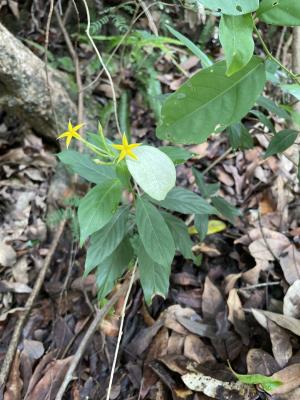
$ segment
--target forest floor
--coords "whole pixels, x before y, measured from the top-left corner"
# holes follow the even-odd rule
[[[195,189],[191,166],[204,171],[208,183],[220,182],[220,194],[242,211],[242,217],[237,218],[235,225],[219,219],[216,228],[211,224],[209,233],[203,242],[191,232],[195,252],[203,256],[199,267],[177,255],[172,267],[169,293],[166,299],[156,297],[150,307],[145,304],[139,283],[135,283],[128,304],[118,362],[114,377],[111,399],[230,399],[235,400],[250,399],[295,400],[300,398],[300,322],[294,319],[300,317],[300,265],[299,188],[293,162],[293,147],[287,156],[262,158],[267,145],[262,124],[249,118],[246,123],[254,140],[254,148],[228,152],[229,144],[226,134],[215,135],[205,143],[188,148],[195,154],[192,159],[177,167],[177,183],[184,187]],[[88,186],[81,181],[75,185],[68,173],[57,161],[58,144],[45,139],[22,121],[0,110],[0,214],[1,218],[0,259],[0,365],[7,350],[16,324],[48,253],[66,205],[73,207],[71,199],[84,193]],[[79,247],[75,226],[68,221],[54,253],[39,295],[25,324],[4,393],[4,400],[31,400],[54,399],[74,355],[95,315],[96,294],[95,275],[83,278],[85,249]],[[102,321],[82,357],[66,393],[65,399],[105,399],[119,327],[120,315],[125,298],[121,298],[113,313]],[[121,84],[116,72],[113,79],[130,93],[131,135],[140,141],[160,142],[155,137],[155,117],[141,96],[132,69],[123,67]],[[268,376],[278,372],[284,383],[282,394],[270,395],[258,385],[246,394],[225,385],[234,379],[228,368],[228,360],[234,371],[244,374],[258,373]],[[165,92],[175,90],[186,79],[165,54],[161,54],[156,65],[159,80]],[[68,52],[55,22],[50,32],[50,50],[62,59]],[[33,51],[32,42],[43,45],[44,35],[36,28],[29,33],[19,20],[16,31],[20,39],[25,39]],[[105,79],[100,81],[92,93],[94,103],[100,108],[110,100],[111,93]],[[205,390],[189,389],[181,377],[188,374],[196,381],[206,376]],[[191,75],[198,67],[198,60],[189,54],[179,67]],[[90,61],[91,51],[84,42],[77,48],[85,67]],[[283,127],[284,121],[274,114],[267,114],[276,126]],[[8,21],[14,19],[13,8],[4,7]],[[215,43],[211,41],[206,45],[211,54],[218,51]],[[148,19],[143,17],[139,26],[148,29]],[[46,20],[44,15],[39,15],[39,24]],[[41,49],[36,46],[35,52],[40,55]]]

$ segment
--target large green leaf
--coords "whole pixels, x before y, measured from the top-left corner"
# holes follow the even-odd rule
[[[138,266],[140,274],[140,278],[141,284],[147,304],[151,304],[152,300],[155,295],[162,295],[165,299],[168,293],[169,285],[169,278],[171,270],[170,264],[165,265],[161,265],[155,262],[149,255],[145,249],[139,237],[135,242],[135,249],[137,254],[138,260]]]
[[[232,223],[234,224],[235,220],[235,218],[242,215],[240,210],[236,208],[228,202],[223,198],[219,196],[214,196],[216,197],[212,197],[212,203],[217,210],[218,210],[220,214]]]
[[[82,245],[88,236],[99,230],[107,224],[115,212],[121,197],[121,184],[119,180],[115,179],[103,183],[94,187],[87,194],[80,202],[78,210],[78,216],[80,228],[80,242]]]
[[[124,237],[126,233],[126,225],[128,217],[129,207],[124,206],[119,208],[117,212],[113,216],[109,222],[101,229],[95,233],[91,237],[91,241],[87,251],[87,255],[85,265],[85,275],[87,275],[94,267],[98,265],[107,257],[113,252],[120,243]]]
[[[258,9],[259,5],[259,0],[196,0],[207,8],[224,14],[233,15],[237,15],[246,14],[254,11]]]
[[[230,76],[237,72],[247,65],[253,56],[254,48],[254,42],[252,34],[253,32],[253,21],[251,13],[239,16],[234,16],[222,15],[219,28],[219,38],[225,53],[227,68],[226,75]]]
[[[141,146],[133,150],[138,159],[137,160],[127,157],[126,161],[129,171],[138,185],[150,196],[156,200],[160,200],[164,199],[168,192],[174,187],[176,179],[176,172],[174,164],[166,154],[156,148],[149,146]]]
[[[263,60],[254,56],[245,68],[230,77],[226,77],[226,62],[224,61],[218,63],[197,73],[191,78],[178,90],[167,98],[163,105],[161,123],[157,130],[157,134],[159,138],[173,141],[179,143],[200,143],[205,141],[209,135],[222,131],[229,125],[239,122],[247,113],[251,108],[262,91],[266,80],[265,69]]]
[[[129,240],[125,238],[114,251],[113,253],[101,262],[96,271],[96,282],[98,290],[98,299],[100,300],[106,297],[111,291],[114,287],[117,279],[121,277],[126,270],[133,256],[133,250]]]
[[[150,203],[146,200],[138,198],[136,202],[136,223],[141,240],[149,256],[156,262],[161,265],[167,266],[171,264],[175,254],[175,247],[173,239],[168,227],[158,210]]]
[[[300,25],[300,4],[299,0],[262,0],[259,8],[257,12],[257,16],[263,21],[269,24],[283,26],[295,26]]]
[[[65,164],[70,166],[74,172],[78,174],[83,178],[93,183],[99,184],[112,179],[116,178],[115,168],[112,166],[99,165],[95,164],[91,158],[87,154],[82,154],[73,150],[67,150],[62,152],[57,155],[60,160]]]
[[[276,135],[272,138],[264,156],[264,158],[266,158],[272,155],[283,152],[291,146],[293,145],[299,133],[296,131],[291,129],[287,129],[279,132],[275,134]]]
[[[217,210],[213,207],[205,200],[201,197],[195,193],[189,190],[180,187],[176,187],[168,193],[167,197],[162,201],[155,203],[164,208],[184,214],[190,214],[194,213],[199,214],[216,214]]]
[[[173,237],[177,250],[187,259],[194,259],[194,255],[192,251],[193,243],[188,232],[188,228],[184,222],[178,218],[166,212],[162,212],[163,217],[166,222]]]

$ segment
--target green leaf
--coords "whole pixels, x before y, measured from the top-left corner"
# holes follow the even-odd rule
[[[129,190],[133,189],[131,187],[131,176],[130,174],[126,163],[125,160],[123,160],[117,164],[116,167],[116,174],[118,178],[122,184],[125,189]]]
[[[138,198],[136,202],[136,223],[141,240],[149,256],[157,263],[161,265],[167,266],[171,264],[175,254],[175,245],[171,234],[163,218],[157,209],[150,203],[144,199]]]
[[[248,130],[242,123],[238,123],[229,127],[227,131],[231,147],[235,150],[238,149],[248,149],[253,148],[253,139]]]
[[[197,57],[198,57],[204,67],[209,67],[209,66],[213,65],[213,63],[206,54],[189,39],[185,36],[170,26],[166,24],[166,28],[184,45]]]
[[[226,75],[229,76],[233,75],[247,65],[253,56],[254,48],[254,42],[252,34],[253,32],[253,22],[251,14],[244,14],[246,15],[236,16],[222,15],[219,28],[219,38],[225,54],[227,68]]]
[[[235,220],[235,218],[242,215],[241,211],[236,208],[233,206],[223,198],[219,196],[214,196],[216,197],[212,197],[211,201],[214,206],[219,212],[219,213],[233,224],[234,224]]]
[[[256,116],[262,124],[266,126],[269,130],[269,131],[274,133],[276,132],[273,124],[267,117],[266,115],[259,111],[255,110],[251,110],[250,113]]]
[[[101,262],[96,271],[96,282],[98,290],[98,299],[99,301],[106,297],[110,293],[114,287],[117,279],[121,277],[126,270],[129,264],[133,257],[133,250],[129,240],[125,238],[114,251],[113,253]]]
[[[273,101],[270,99],[263,96],[261,96],[257,99],[256,103],[260,106],[266,109],[270,112],[280,117],[288,120],[290,117],[289,113],[279,106]]]
[[[126,133],[127,139],[128,137],[129,142],[131,141],[130,120],[130,92],[125,90],[122,94],[120,98],[119,107],[119,118],[121,131]]]
[[[192,77],[179,89],[175,93],[168,96],[163,105],[162,112],[161,123],[157,130],[157,134],[160,139],[165,139],[180,143],[192,144],[204,142],[212,133],[216,133],[223,130],[228,126],[238,122],[246,115],[251,108],[262,91],[266,80],[265,69],[262,59],[254,56],[245,68],[230,77],[226,77],[226,65],[225,61],[219,62],[210,67],[200,71]]]
[[[194,255],[192,251],[193,243],[188,232],[188,228],[184,222],[178,218],[166,212],[161,211],[163,218],[167,224],[172,235],[177,249],[186,259],[194,259]]]
[[[156,200],[160,200],[164,199],[169,191],[174,187],[176,179],[176,172],[174,164],[168,156],[161,151],[151,146],[141,146],[134,149],[134,154],[139,158],[136,160],[127,157],[126,161],[129,171],[138,185],[150,196]]]
[[[237,15],[246,14],[254,11],[258,9],[259,5],[259,0],[203,0],[196,0],[207,8],[211,10],[230,15]]]
[[[61,162],[65,164],[70,166],[74,172],[78,174],[83,178],[92,183],[100,184],[106,181],[116,178],[115,170],[113,166],[97,165],[92,160],[88,155],[79,153],[73,150],[67,150],[57,154],[57,155]]]
[[[158,148],[160,149],[159,150],[165,153],[173,162],[176,165],[182,164],[193,156],[191,152],[179,147],[171,146],[162,146]]]
[[[274,378],[266,376],[259,374],[239,374],[234,371],[231,367],[229,364],[229,366],[231,371],[236,377],[240,382],[251,385],[261,385],[262,388],[267,392],[269,392],[277,388],[283,384],[281,381],[273,379]]]
[[[171,270],[170,264],[165,265],[161,265],[155,262],[149,255],[145,249],[139,237],[136,241],[135,249],[137,254],[138,260],[138,269],[139,267],[141,285],[143,290],[145,299],[147,304],[150,305],[154,296],[159,295],[165,298],[167,297],[169,286],[169,278]]]
[[[297,0],[262,0],[259,8],[257,12],[259,19],[267,23],[272,25],[287,26],[300,26],[300,2]]]
[[[194,223],[199,235],[200,241],[203,242],[208,232],[208,223],[209,225],[208,215],[206,214],[196,214],[195,216]]]
[[[209,198],[213,195],[218,191],[220,187],[220,183],[207,184],[205,181],[203,174],[195,168],[193,166],[192,171],[197,185],[199,189],[201,194],[205,199]]]
[[[85,270],[84,274],[85,276],[89,274],[93,268],[97,266],[115,250],[123,239],[126,233],[126,225],[128,218],[129,206],[121,206],[118,210],[104,227],[95,233],[91,237],[91,242],[89,246],[87,251],[87,255],[85,265]]]
[[[164,208],[184,214],[200,213],[201,214],[214,214],[217,212],[215,208],[211,206],[208,202],[201,197],[195,193],[189,190],[180,187],[176,187],[170,191],[164,200],[159,202],[154,202]]]
[[[152,72],[149,76],[147,73],[147,79],[145,83],[147,96],[147,100],[151,109],[154,112],[155,118],[158,121],[160,117],[161,109],[161,104],[159,100],[158,102],[158,97],[162,95],[161,84],[157,77],[157,75],[153,73]]]
[[[271,140],[269,145],[264,156],[264,158],[266,158],[275,154],[280,153],[281,153],[287,149],[294,144],[295,140],[297,139],[298,133],[297,131],[291,129],[287,129],[279,132],[275,134],[275,135]]]
[[[292,95],[300,101],[300,85],[298,84],[282,84],[281,87],[283,91],[288,93]]]
[[[116,180],[111,180],[98,185],[91,189],[80,202],[78,210],[78,216],[80,228],[80,242],[82,245],[88,236],[99,230],[107,224],[115,212],[121,198],[121,185],[119,180],[115,179]]]

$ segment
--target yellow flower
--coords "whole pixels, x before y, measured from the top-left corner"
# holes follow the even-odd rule
[[[113,144],[112,146],[116,149],[120,151],[120,156],[119,154],[118,162],[119,162],[125,158],[126,156],[130,156],[132,158],[136,160],[138,159],[136,155],[131,150],[141,145],[141,143],[132,144],[128,144],[127,138],[125,133],[124,132],[122,139],[122,144]]]
[[[66,138],[66,147],[68,148],[73,137],[74,139],[80,140],[82,139],[79,133],[77,131],[85,124],[79,124],[73,127],[71,122],[69,119],[68,127],[68,131],[67,131],[63,133],[58,136],[58,139]]]

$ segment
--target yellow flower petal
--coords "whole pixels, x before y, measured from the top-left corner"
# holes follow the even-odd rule
[[[59,139],[69,136],[69,132],[67,131],[63,133],[58,136],[57,139]]]
[[[78,130],[86,124],[83,123],[81,124],[79,124],[72,128],[75,132],[76,131]]]
[[[112,148],[113,147],[118,150],[122,151],[124,147],[123,145],[119,144],[112,144]]]
[[[122,138],[122,142],[124,147],[128,147],[128,141],[125,133],[124,133]]]
[[[70,132],[73,128],[71,121],[72,120],[69,120],[68,125],[68,129]]]
[[[125,158],[126,156],[126,151],[124,150],[122,150],[119,156],[118,161],[119,162]]]
[[[138,160],[138,158],[131,150],[127,150],[127,155],[136,160]]]
[[[66,140],[66,147],[68,148],[70,144],[72,137],[73,136],[68,136]]]
[[[133,143],[135,144],[131,144],[127,147],[130,149],[132,149],[140,146],[142,144],[140,143]]]

